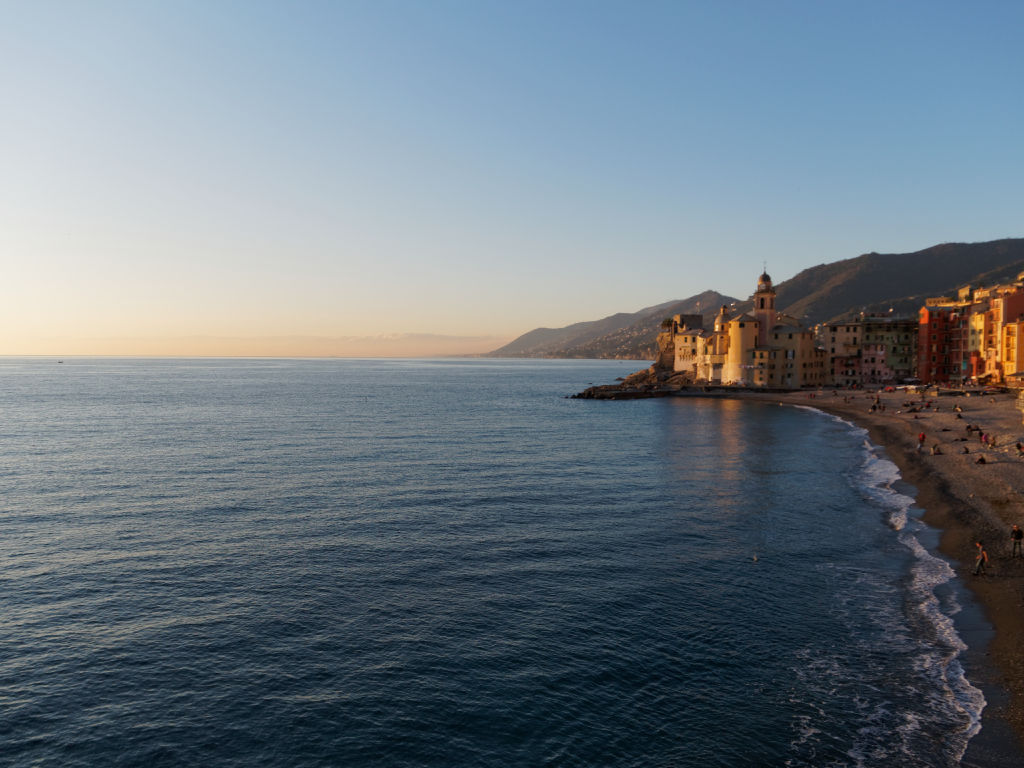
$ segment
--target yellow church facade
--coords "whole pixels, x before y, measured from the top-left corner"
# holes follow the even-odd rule
[[[685,374],[697,383],[792,389],[813,386],[825,386],[828,382],[827,351],[818,347],[812,330],[803,328],[797,319],[777,312],[775,305],[776,293],[769,276],[765,273],[760,276],[751,311],[731,316],[728,307],[722,307],[715,318],[712,332],[704,331],[701,320],[691,316],[676,316],[661,343],[672,350],[673,372]]]

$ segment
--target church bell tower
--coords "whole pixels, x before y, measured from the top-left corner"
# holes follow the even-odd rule
[[[776,293],[769,275],[764,271],[758,279],[757,289],[754,295],[754,315],[759,324],[758,342],[759,346],[767,346],[770,332],[775,325],[777,315],[775,305]]]

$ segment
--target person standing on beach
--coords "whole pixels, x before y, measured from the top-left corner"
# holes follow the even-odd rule
[[[975,545],[977,549],[976,558],[976,563],[974,571],[974,575],[986,575],[986,566],[988,562],[988,556],[983,546],[982,542],[978,541]]]
[[[1024,530],[1021,530],[1017,524],[1013,524],[1011,532],[1011,536],[1012,550],[1011,557],[1024,557],[1024,553],[1022,553],[1022,540],[1024,540]]]
[[[918,444],[917,451],[920,452],[924,445],[926,438],[925,432],[921,432],[918,436]]]

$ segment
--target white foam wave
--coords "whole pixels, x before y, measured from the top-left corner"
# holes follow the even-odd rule
[[[833,421],[844,424],[849,427],[852,431],[859,432],[866,436],[868,434],[867,430],[857,425],[852,422],[832,413],[828,413],[812,406],[798,405],[791,406],[799,409],[811,411]]]
[[[879,449],[869,442],[867,430],[839,416],[821,411],[811,406],[796,405],[796,408],[812,411],[837,423],[843,424],[854,434],[862,438],[865,449],[864,461],[861,470],[860,484],[863,491],[884,508],[890,510],[889,525],[898,531],[905,526],[908,512],[915,502],[912,498],[895,490],[893,486],[898,481],[902,479],[897,466],[892,462],[878,455]]]
[[[881,454],[881,449],[869,442],[867,431],[837,416],[824,413],[810,406],[796,406],[814,411],[846,426],[864,441],[863,463],[853,479],[867,501],[882,512],[889,527],[896,533],[897,539],[913,556],[906,592],[905,611],[914,631],[905,637],[916,644],[914,668],[927,683],[918,708],[897,713],[889,712],[885,701],[859,701],[864,724],[847,755],[858,766],[877,765],[881,761],[896,759],[895,755],[881,755],[878,751],[894,732],[900,734],[894,749],[902,753],[908,764],[916,764],[913,745],[928,728],[929,713],[943,713],[942,719],[957,723],[956,734],[947,733],[946,744],[955,763],[960,763],[970,740],[981,730],[981,716],[986,703],[983,693],[966,678],[960,659],[967,646],[956,631],[953,618],[960,608],[954,597],[939,598],[938,591],[955,578],[955,572],[948,562],[928,551],[916,535],[925,525],[911,515],[915,499],[896,489],[902,478],[897,466]],[[813,668],[821,680],[835,679],[841,670],[830,671],[813,663],[805,668],[809,673]],[[796,745],[816,737],[808,721],[797,729]],[[879,614],[877,620],[891,626],[902,622],[894,617]],[[894,631],[888,638],[896,642],[903,633]]]
[[[954,600],[947,601],[944,611],[937,594],[937,589],[955,578],[955,572],[948,562],[928,551],[916,536],[912,526],[908,526],[908,514],[915,500],[892,487],[901,479],[898,468],[889,460],[879,456],[875,447],[866,442],[864,462],[859,480],[867,494],[887,512],[889,525],[898,532],[898,539],[914,556],[908,587],[908,608],[919,621],[922,629],[921,650],[915,668],[935,684],[935,704],[950,706],[966,725],[957,738],[953,739],[957,760],[961,759],[969,742],[981,729],[981,715],[986,703],[983,693],[966,678],[959,657],[968,648],[955,629],[953,617],[961,608]],[[913,713],[906,713],[904,724],[897,729],[905,741],[921,728],[919,720]],[[918,522],[918,529],[924,525]]]
[[[860,482],[863,492],[880,507],[888,513],[887,523],[895,530],[899,531],[904,529],[907,523],[909,510],[915,505],[913,498],[896,490],[893,485],[902,478],[895,463],[876,455],[871,444],[865,441],[865,458],[861,470]]]

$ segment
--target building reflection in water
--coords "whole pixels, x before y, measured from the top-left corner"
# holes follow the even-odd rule
[[[671,497],[666,501],[677,508],[676,520],[692,536],[708,536],[708,547],[736,556],[737,551],[753,556],[771,546],[775,516],[790,507],[803,473],[794,463],[794,443],[801,428],[793,421],[809,417],[793,408],[780,408],[777,404],[712,398],[664,398],[662,442],[658,449],[665,463],[665,487]],[[724,522],[736,523],[722,528]]]

